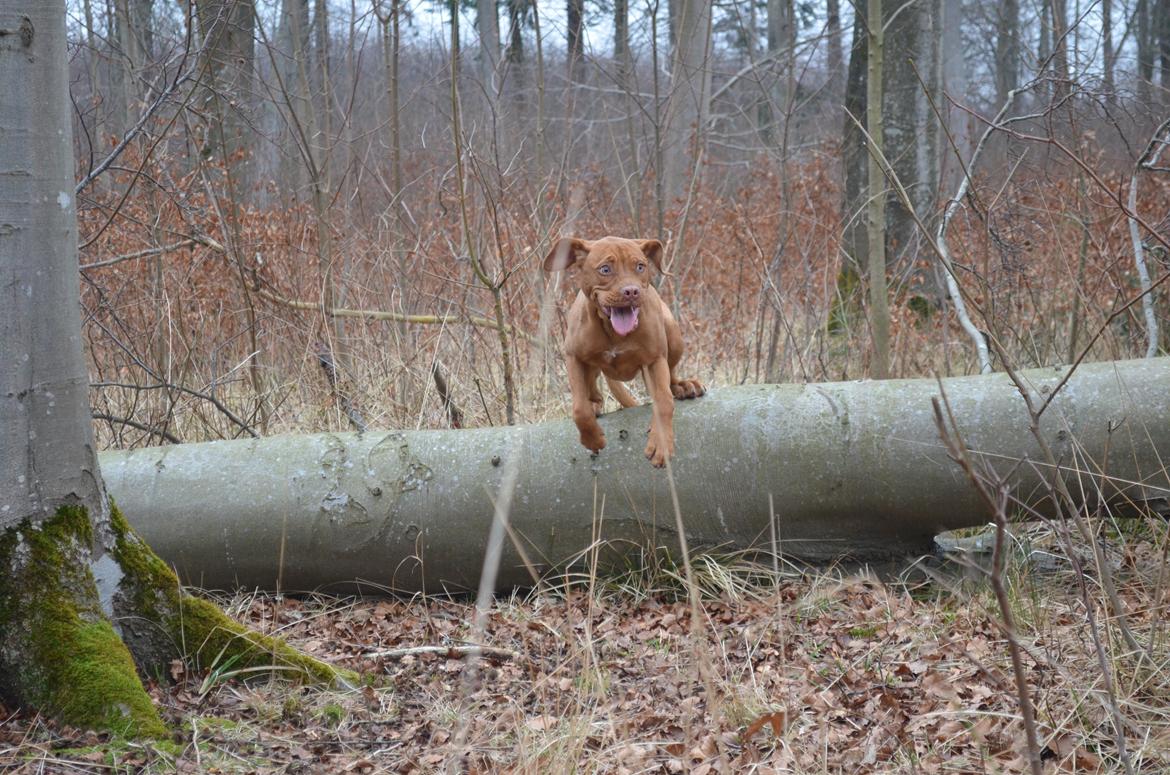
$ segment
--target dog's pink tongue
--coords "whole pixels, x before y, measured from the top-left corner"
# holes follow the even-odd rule
[[[638,322],[638,307],[628,307],[626,308],[611,308],[610,313],[610,321],[616,333],[622,336],[627,335],[636,329]]]

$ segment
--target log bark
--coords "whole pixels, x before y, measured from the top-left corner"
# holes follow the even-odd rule
[[[499,571],[499,588],[532,583],[518,545],[539,573],[574,566],[598,534],[609,543],[602,562],[620,564],[622,552],[650,545],[678,548],[670,490],[672,474],[690,546],[734,550],[769,546],[769,499],[774,500],[781,553],[801,559],[868,558],[927,550],[936,533],[990,521],[961,469],[948,459],[934,424],[930,399],[940,394],[939,383],[929,379],[799,385],[759,385],[716,389],[698,401],[678,403],[675,414],[677,449],[671,474],[653,470],[641,455],[650,408],[619,410],[600,418],[610,443],[596,458],[579,446],[569,419],[527,426],[470,430],[294,435],[103,453],[101,463],[108,486],[145,540],[188,581],[207,587],[351,588],[364,582],[402,591],[470,589],[478,584],[486,539],[503,483],[514,473],[509,543]],[[1164,501],[1170,491],[1163,462],[1170,454],[1170,358],[1082,365],[1043,415],[1043,429],[1075,491],[1115,503]],[[1005,374],[942,380],[964,437],[978,459],[1009,480],[1017,498],[1042,513],[1051,513],[1022,397]],[[1040,398],[1055,390],[1067,372],[1053,368],[1021,372]]]

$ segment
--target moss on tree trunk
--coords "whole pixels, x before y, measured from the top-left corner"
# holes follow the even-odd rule
[[[173,573],[134,532],[112,503],[108,522],[94,524],[84,506],[63,506],[49,519],[37,524],[28,519],[0,534],[0,695],[15,704],[31,706],[67,724],[133,738],[166,738],[168,731],[144,688],[139,674],[161,675],[171,659],[182,657],[203,668],[229,664],[235,669],[271,666],[283,675],[335,685],[352,685],[357,677],[299,652],[278,639],[256,633],[227,616],[216,605],[185,593]],[[112,607],[114,618],[107,618],[105,602]],[[102,546],[113,547],[107,552],[94,551]]]
[[[300,676],[306,680],[334,685],[354,685],[357,675],[303,654],[279,639],[257,633],[232,619],[212,603],[183,592],[178,579],[168,566],[138,537],[115,505],[111,503],[111,522],[116,542],[112,554],[125,575],[120,583],[115,608],[128,610],[146,621],[147,627],[123,628],[123,635],[145,669],[161,671],[175,655],[175,643],[183,656],[202,669],[229,663],[235,669],[270,666],[284,674]]]
[[[62,506],[51,519],[36,526],[27,520],[0,535],[0,646],[0,693],[41,710],[68,724],[135,737],[164,737],[167,731],[137,675],[133,658],[101,609],[89,563],[93,534],[87,510],[79,506]]]

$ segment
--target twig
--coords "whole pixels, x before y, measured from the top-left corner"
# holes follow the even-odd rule
[[[368,426],[346,392],[340,388],[336,365],[332,352],[327,343],[319,341],[317,351],[318,361],[325,373],[326,379],[333,394],[341,406],[346,416],[355,429],[362,433],[368,431]]]
[[[1150,276],[1145,260],[1143,247],[1136,217],[1137,205],[1138,173],[1143,169],[1155,169],[1157,159],[1166,143],[1161,137],[1170,129],[1170,118],[1167,118],[1155,131],[1133,170],[1129,185],[1127,218],[1130,236],[1134,251],[1134,261],[1138,273],[1142,295],[1142,304],[1146,327],[1147,341],[1146,358],[1151,358],[1157,355],[1159,344],[1159,330]]]
[[[470,644],[472,645],[453,645],[443,646],[435,645],[408,647],[363,653],[364,658],[399,660],[408,657],[427,655],[439,655],[451,659],[462,659],[469,657],[516,661],[525,661],[526,657],[518,652],[504,648]]]
[[[1003,580],[1004,546],[1006,537],[1006,511],[1008,499],[1006,486],[1001,482],[992,490],[975,469],[959,430],[941,381],[939,381],[942,406],[938,397],[931,398],[936,426],[950,457],[964,470],[979,496],[993,515],[995,527],[995,540],[990,580],[1000,611],[1015,679],[1017,698],[1026,736],[1029,763],[1033,775],[1042,775],[1042,765],[1033,705],[1021,654],[1010,601]]]
[[[463,316],[450,314],[409,314],[378,310],[339,308],[327,308],[323,310],[327,316],[392,321],[417,324],[433,324],[446,325],[462,323],[474,326],[498,330],[500,326],[497,322],[474,315]],[[322,305],[317,303],[288,299],[270,290],[258,289],[258,295],[274,303],[295,309],[317,312],[322,312]],[[505,325],[509,333],[539,346],[530,335],[511,326]]]
[[[102,260],[80,265],[79,270],[87,270],[105,267],[132,260],[154,256],[170,252],[194,245],[203,243],[195,239],[187,239],[168,245],[147,249]]]
[[[450,426],[455,429],[464,428],[464,416],[462,411],[451,397],[447,381],[441,367],[440,361],[436,357],[432,362],[431,371],[437,392],[448,415]]]
[[[184,386],[167,382],[164,378],[145,362],[125,343],[120,340],[111,329],[107,326],[96,315],[89,318],[92,323],[100,328],[118,348],[122,350],[133,362],[137,366],[155,380],[158,384],[140,389],[173,389],[210,402],[218,410],[242,430],[254,438],[259,438],[259,434],[247,423],[236,415],[225,405],[213,395],[204,393]],[[113,383],[94,383],[98,386],[137,387]]]
[[[101,420],[128,426],[160,437],[173,444],[182,444],[180,439],[167,431],[127,418],[120,417],[100,412],[91,412],[91,417],[95,420]]]
[[[185,49],[180,57],[179,68],[179,75],[158,95],[154,101],[140,117],[135,126],[130,129],[109,154],[80,181],[75,186],[75,195],[79,194],[107,169],[112,165],[125,149],[143,130],[148,121],[152,118],[170,96],[174,94],[190,77],[190,73],[183,73],[183,65],[190,53],[190,39],[188,39]],[[193,26],[189,22],[188,31]]]
[[[970,191],[972,183],[972,172],[992,133],[1004,118],[1016,99],[1027,87],[1010,90],[1005,102],[990,125],[986,129],[977,144],[968,163],[962,166],[963,177],[955,194],[946,205],[936,236],[938,254],[946,269],[944,274],[949,294],[954,302],[956,315],[963,329],[973,341],[979,360],[981,373],[991,373],[993,369],[986,337],[974,324],[970,318],[956,279],[946,238],[946,231],[951,221]]]

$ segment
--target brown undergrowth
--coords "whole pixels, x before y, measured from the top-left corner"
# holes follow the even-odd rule
[[[474,278],[450,181],[420,180],[411,194],[410,216],[337,208],[326,224],[302,206],[229,208],[194,171],[176,179],[166,158],[148,160],[143,177],[123,172],[109,190],[88,195],[80,213],[87,342],[99,428],[107,444],[125,447],[176,439],[193,441],[257,433],[349,429],[355,410],[370,427],[446,427],[451,421],[445,394],[471,426],[503,423],[507,397],[491,294]],[[566,393],[559,352],[568,282],[557,292],[539,264],[560,233],[597,236],[609,233],[665,237],[670,271],[661,288],[681,321],[688,350],[683,369],[715,385],[765,381],[828,381],[860,378],[868,374],[868,335],[863,311],[836,298],[842,261],[839,170],[829,157],[779,166],[767,161],[736,177],[707,176],[669,234],[654,235],[634,222],[604,175],[553,196],[537,177],[508,179],[507,190],[475,193],[471,240],[488,276],[502,282],[502,308],[517,385],[512,399],[519,423],[562,414]],[[992,333],[1019,368],[1069,362],[1103,329],[1088,351],[1089,360],[1135,357],[1145,351],[1140,304],[1110,319],[1138,290],[1124,214],[1104,192],[1088,191],[1070,174],[1027,179],[1027,170],[1006,181],[988,179],[951,227],[949,241],[977,326]],[[977,373],[975,354],[944,299],[938,308],[913,302],[931,275],[931,252],[920,245],[917,264],[892,264],[892,374],[911,377]],[[1154,178],[1141,188],[1140,212],[1166,211],[1167,183]],[[327,279],[316,249],[320,229],[328,229],[333,253]],[[328,318],[321,311],[326,278],[345,317]],[[1151,249],[1149,260],[1155,278],[1170,268],[1163,250]],[[538,341],[542,314],[550,316],[548,345]],[[133,179],[136,186],[123,202],[120,189]],[[1159,293],[1159,316],[1166,317],[1164,294]],[[789,208],[781,207],[786,179]],[[415,316],[410,323],[385,317]]]

